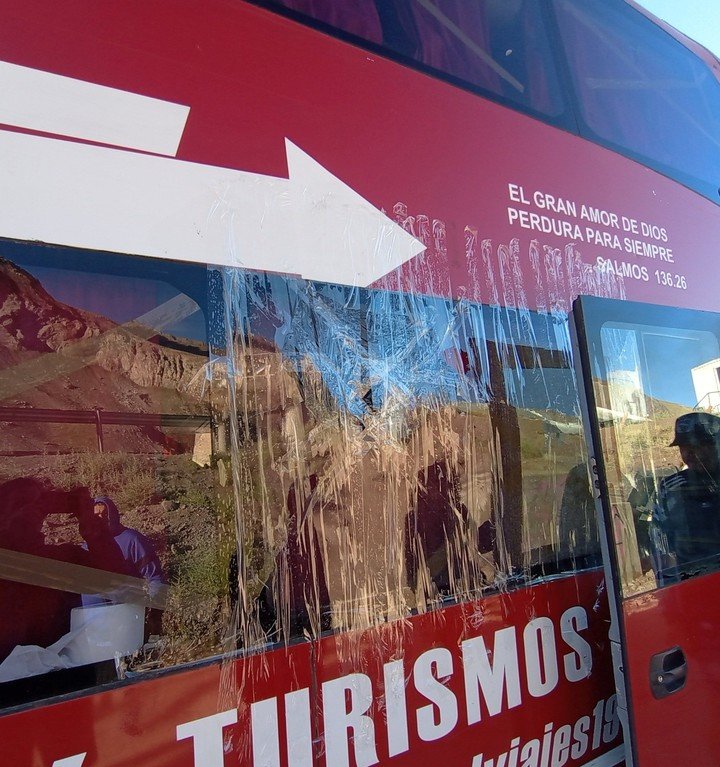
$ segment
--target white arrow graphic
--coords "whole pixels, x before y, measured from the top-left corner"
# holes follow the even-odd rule
[[[52,767],[82,767],[86,754],[87,753],[82,753],[73,756],[55,760],[53,763]]]
[[[286,139],[289,180],[139,153],[0,130],[0,236],[91,249],[295,274],[308,279],[365,287],[423,251],[424,246],[296,146]]]

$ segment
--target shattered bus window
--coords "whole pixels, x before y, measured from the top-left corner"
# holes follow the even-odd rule
[[[222,273],[225,311],[227,402],[214,405],[231,434],[231,458],[240,544],[234,566],[238,645],[316,637],[325,630],[360,630],[384,622],[567,569],[597,564],[597,530],[585,496],[573,498],[566,479],[586,464],[565,318],[407,293],[334,286],[228,269]],[[564,527],[572,526],[574,535],[561,542]]]

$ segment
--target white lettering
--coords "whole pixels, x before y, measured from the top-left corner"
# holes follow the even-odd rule
[[[533,200],[537,208],[545,209],[550,211],[556,213],[577,217],[576,205],[573,201],[554,196],[552,194],[536,191],[533,196]]]
[[[176,736],[177,740],[192,738],[194,750],[194,767],[224,767],[224,753],[222,731],[224,727],[237,723],[237,712],[234,708],[213,715],[178,725],[176,729]]]
[[[523,633],[527,671],[527,678],[528,690],[533,697],[540,697],[549,693],[557,686],[558,678],[557,652],[555,643],[553,622],[547,617],[540,617],[529,622]]]
[[[551,767],[563,767],[570,757],[570,749],[572,730],[571,725],[564,725],[559,727],[554,736],[552,746],[551,763]]]
[[[638,224],[637,220],[623,216],[621,218],[623,230],[634,233],[638,234]]]
[[[539,739],[534,739],[527,742],[523,747],[519,758],[522,760],[522,767],[538,767],[541,749],[541,745]]]
[[[542,749],[540,767],[548,767],[548,765],[550,754],[550,744],[552,739],[554,723],[550,722],[545,725],[545,727],[542,742]]]
[[[60,759],[54,760],[52,767],[82,767],[85,758],[87,754],[87,752],[82,753]]]
[[[524,191],[522,187],[512,183],[508,183],[508,196],[513,202],[517,202],[521,203],[528,204],[528,202],[524,196]]]
[[[503,694],[507,689],[507,705],[509,709],[521,704],[521,693],[515,627],[509,627],[495,632],[493,656],[493,663],[490,662],[489,653],[482,636],[463,641],[461,646],[463,661],[468,723],[472,724],[481,721],[480,690],[482,693],[490,716],[497,714],[502,710]]]
[[[641,233],[643,236],[652,238],[664,242],[668,242],[667,230],[663,228],[643,222],[641,222]]]
[[[308,687],[285,694],[285,708],[286,730],[288,749],[288,767],[312,767],[313,759],[310,696]]]
[[[325,728],[326,763],[335,767],[349,767],[349,730],[353,731],[353,742],[355,758],[358,767],[368,767],[378,762],[375,744],[375,731],[372,719],[365,715],[372,704],[373,698],[371,682],[367,675],[356,672],[322,684],[323,712]],[[349,692],[351,708],[347,709],[346,696]]]
[[[511,747],[509,755],[509,767],[517,767],[518,759],[518,751],[520,743],[520,738],[516,736],[511,742]]]
[[[589,716],[583,716],[577,721],[573,730],[573,736],[574,742],[571,749],[571,755],[573,759],[580,759],[587,752],[589,744],[588,733],[591,726],[591,720]]]
[[[288,750],[288,767],[312,767],[312,736],[310,716],[310,700],[308,687],[285,694],[285,714],[287,743],[293,745]],[[251,706],[251,733],[253,756],[253,767],[281,767],[277,697],[254,702]]]
[[[583,241],[583,234],[580,226],[569,221],[562,219],[553,218],[548,216],[511,207],[507,207],[508,219],[508,223],[512,225],[517,222],[519,226],[523,228],[542,232],[548,234],[553,234],[559,237],[576,240]]]
[[[649,279],[649,274],[646,267],[635,264],[609,259],[604,259],[599,256],[596,260],[597,267],[601,272],[605,273],[647,282]]]
[[[458,720],[458,709],[456,697],[438,678],[451,676],[453,672],[452,654],[445,648],[435,648],[420,655],[414,664],[414,679],[416,689],[433,704],[419,708],[416,713],[419,738],[425,741],[432,741],[443,737],[452,731]]]
[[[672,248],[668,248],[652,243],[647,243],[640,240],[625,237],[623,240],[624,250],[634,255],[655,259],[659,259],[667,262],[674,263],[674,256]]]
[[[253,762],[253,767],[280,767],[280,754],[277,697],[254,702],[251,706],[251,723]]]
[[[584,608],[580,606],[574,606],[565,611],[562,615],[560,621],[561,639],[575,652],[567,653],[563,659],[565,675],[568,681],[576,682],[589,677],[592,670],[592,654],[590,644],[577,633],[588,628],[587,614]]]
[[[409,737],[407,719],[407,707],[405,691],[405,682],[404,665],[402,659],[384,664],[384,678],[385,704],[387,719],[388,752],[390,757],[400,754],[409,750]]]
[[[552,721],[545,724],[541,738],[534,738],[522,744],[521,737],[512,738],[509,749],[492,757],[487,757],[482,753],[473,756],[472,767],[530,767],[564,767],[570,759],[580,760],[588,752],[589,731],[592,725],[590,716],[583,716],[574,723],[561,724],[556,728]],[[616,706],[616,696],[611,696],[607,701],[599,700],[593,711],[593,716],[601,717],[603,708],[607,737],[603,731],[603,743],[611,743],[619,734],[619,723]],[[600,748],[600,735],[598,731],[597,743],[592,749]],[[597,761],[603,761],[601,756]]]
[[[603,728],[603,742],[608,743],[612,742],[617,736],[619,731],[620,723],[617,711],[617,696],[613,694],[606,702],[604,716],[605,724]]]
[[[618,216],[614,213],[590,206],[583,205],[581,207],[580,218],[595,223],[599,223],[606,227],[610,227],[619,228],[619,221]]]

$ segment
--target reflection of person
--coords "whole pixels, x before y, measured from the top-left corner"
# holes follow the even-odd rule
[[[121,552],[107,529],[91,513],[91,496],[85,487],[69,491],[58,490],[35,478],[18,478],[0,485],[0,578],[0,610],[3,620],[0,636],[0,662],[18,645],[35,645],[47,647],[69,631],[71,609],[80,604],[80,595],[86,588],[86,571],[74,569],[73,565],[124,575],[130,574]],[[70,543],[48,544],[42,531],[43,520],[50,514],[67,514],[77,518],[80,534],[85,542],[83,546]]]
[[[720,457],[718,453],[720,434],[720,417],[705,412],[692,412],[679,417],[675,424],[675,437],[670,446],[677,446],[686,468],[662,480],[659,488],[657,504],[653,514],[651,533],[659,582],[664,583],[679,580],[692,574],[690,565],[720,554]]]
[[[457,592],[463,568],[466,564],[464,548],[476,542],[479,554],[492,553],[495,542],[495,530],[492,521],[486,520],[477,531],[477,539],[471,543],[468,533],[469,516],[467,507],[461,502],[460,479],[458,473],[452,470],[446,460],[437,461],[420,472],[417,478],[418,494],[415,506],[407,516],[405,532],[405,564],[409,587],[417,594],[420,581],[427,575],[440,596],[449,596]]]
[[[655,476],[651,473],[638,470],[632,479],[631,486],[627,499],[632,509],[633,516],[641,565],[643,573],[648,572],[651,568],[651,554],[652,548],[650,540],[650,524],[656,493]]]
[[[162,595],[167,582],[159,558],[151,541],[139,531],[121,524],[119,511],[112,499],[107,496],[99,496],[93,500],[93,517],[109,531],[129,568],[130,574],[145,581],[148,599],[156,603],[162,602]],[[157,610],[151,610],[148,617],[147,633],[152,634],[160,633],[161,625],[161,613]]]
[[[561,503],[559,521],[559,532],[561,545],[568,547],[567,552],[573,560],[596,556],[600,547],[594,500],[591,491],[587,464],[581,463],[571,468],[566,478]]]
[[[468,511],[459,503],[458,478],[449,469],[446,461],[433,463],[418,479],[419,491],[415,508],[408,515],[406,525],[405,559],[409,586],[415,592],[418,586],[418,578],[423,565],[427,567],[430,578],[440,594],[445,595],[452,593],[450,566],[452,559],[451,549],[455,541],[459,515],[465,522]]]
[[[559,525],[560,541],[566,552],[573,561],[575,567],[594,566],[600,562],[600,540],[595,508],[595,503],[590,487],[588,464],[582,463],[573,467],[566,477],[560,509]],[[639,471],[633,474],[625,474],[621,476],[618,497],[627,502],[632,512],[639,555],[644,572],[650,569],[649,560],[650,545],[648,528],[650,513],[655,493],[654,475]]]
[[[266,633],[286,640],[303,635],[315,638],[323,631],[330,629],[329,607],[330,603],[321,550],[321,542],[315,529],[315,508],[318,500],[318,478],[314,474],[309,477],[309,495],[304,495],[296,484],[290,490],[287,503],[288,515],[286,526],[286,540],[276,553],[276,569],[272,582],[265,587],[260,597],[259,609],[261,622]]]
[[[93,506],[94,516],[105,524],[119,547],[126,562],[130,563],[136,576],[145,579],[150,599],[154,599],[162,590],[162,586],[167,583],[156,551],[150,540],[137,530],[124,526],[120,521],[119,511],[115,503],[108,496],[101,496],[94,499]]]

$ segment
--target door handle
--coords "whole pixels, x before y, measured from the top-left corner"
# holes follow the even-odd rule
[[[657,699],[661,699],[682,689],[685,685],[687,678],[687,661],[681,648],[678,646],[652,656],[650,662],[650,685],[653,696]]]

